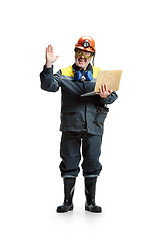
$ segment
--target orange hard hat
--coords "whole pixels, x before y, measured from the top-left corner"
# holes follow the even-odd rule
[[[95,52],[95,42],[93,38],[89,36],[83,36],[79,38],[78,43],[75,44],[75,48],[76,48],[87,51],[92,52],[96,53]]]

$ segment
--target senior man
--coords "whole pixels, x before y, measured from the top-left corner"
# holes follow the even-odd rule
[[[94,66],[94,60],[96,51],[95,46],[95,42],[93,38],[89,36],[81,36],[75,46],[75,63],[68,67],[60,69],[57,73],[53,74],[53,65],[59,57],[54,55],[53,47],[50,44],[46,49],[46,63],[43,70],[40,75],[41,83],[41,88],[46,91],[55,92],[61,88],[61,92],[62,96],[61,101],[61,120],[60,129],[62,132],[60,147],[60,155],[62,159],[60,166],[61,175],[64,180],[64,201],[62,205],[57,208],[57,212],[67,212],[73,210],[73,203],[72,201],[74,192],[75,182],[80,170],[79,166],[82,154],[83,159],[82,164],[83,174],[85,181],[85,196],[86,194],[85,210],[92,212],[99,213],[103,210],[101,207],[96,205],[95,200],[95,195],[97,178],[102,170],[102,166],[99,160],[101,152],[102,136],[103,134],[104,122],[108,112],[107,104],[113,103],[118,98],[117,93],[107,88],[107,85],[102,85],[98,93],[94,96],[80,96],[83,94],[94,90],[98,72],[100,68]]]

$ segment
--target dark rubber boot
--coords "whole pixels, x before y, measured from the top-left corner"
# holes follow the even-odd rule
[[[57,211],[58,213],[62,213],[67,212],[73,210],[73,205],[72,201],[73,197],[75,184],[76,178],[64,178],[64,203],[60,206],[57,207]]]
[[[85,210],[96,213],[101,213],[102,211],[101,207],[96,205],[95,201],[95,197],[96,185],[97,177],[91,178],[87,178],[86,176],[85,181],[85,193],[86,197]]]

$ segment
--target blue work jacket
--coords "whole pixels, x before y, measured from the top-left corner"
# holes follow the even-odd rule
[[[107,104],[113,103],[118,97],[116,92],[112,92],[107,98],[101,98],[99,95],[82,97],[81,95],[94,90],[95,85],[97,77],[97,74],[100,69],[89,64],[89,66],[92,70],[93,74],[93,79],[90,81],[75,81],[74,76],[74,65],[60,70],[57,73],[53,74],[53,66],[49,68],[44,67],[43,71],[40,73],[41,87],[44,90],[51,92],[55,92],[59,90],[59,87],[61,87],[61,118],[60,131],[87,131],[91,134],[98,135],[102,135],[104,128],[104,121],[106,117],[109,110]]]

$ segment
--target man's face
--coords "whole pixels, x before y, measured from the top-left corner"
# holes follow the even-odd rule
[[[77,49],[75,53],[75,64],[79,67],[85,70],[86,70],[86,69],[88,65],[92,59],[93,58],[91,52],[85,51],[78,49]]]

